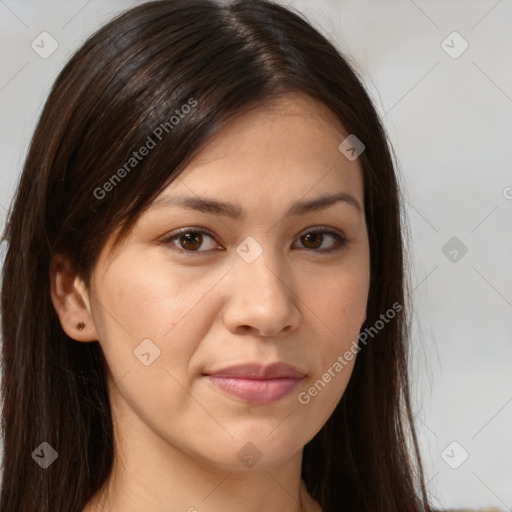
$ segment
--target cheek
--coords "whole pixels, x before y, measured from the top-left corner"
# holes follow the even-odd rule
[[[170,359],[167,355],[171,340],[186,340],[187,313],[199,303],[200,291],[184,279],[175,272],[171,275],[166,266],[156,262],[135,261],[127,256],[118,259],[96,283],[97,302],[93,311],[100,342],[109,363],[117,364],[121,361],[130,367],[138,362],[134,353],[142,342],[161,357],[160,362]],[[193,341],[186,343],[175,343],[173,361],[183,357],[194,348]]]
[[[324,334],[317,337],[315,341],[316,350],[310,355],[318,361],[314,373],[303,388],[304,394],[299,402],[304,404],[326,421],[342,396],[350,378],[356,360],[358,348],[358,336],[365,319],[369,287],[369,271],[368,266],[360,263],[368,261],[362,256],[352,264],[347,264],[338,268],[336,272],[331,272],[330,279],[323,279],[320,288],[316,289],[308,305],[317,317],[316,321]]]
[[[216,315],[215,288],[221,281],[226,272],[225,268],[206,273],[197,267],[177,267],[160,256],[151,260],[131,257],[127,253],[117,259],[96,282],[97,301],[93,301],[94,320],[98,331],[100,343],[112,373],[123,375],[129,370],[137,368],[142,362],[136,357],[139,352],[150,352],[149,360],[156,356],[154,365],[165,367],[185,384],[189,378],[187,373],[192,359],[202,340],[207,336]]]
[[[187,272],[177,272],[164,262],[136,262],[128,258],[119,258],[96,283],[95,290],[98,299],[92,302],[95,323],[98,329],[99,339],[113,382],[113,399],[119,407],[124,408],[125,404],[147,423],[152,424],[173,415],[182,414],[196,416],[202,411],[194,411],[194,404],[182,389],[191,387],[189,370],[191,361],[212,319],[212,305],[205,298],[205,290],[210,290],[219,279],[218,275],[195,279]]]
[[[328,420],[342,396],[350,379],[357,355],[358,346],[357,341],[360,330],[365,319],[368,294],[368,273],[363,271],[341,272],[335,274],[337,277],[325,282],[322,290],[317,290],[308,304],[316,318],[314,322],[321,326],[316,330],[315,349],[310,354],[310,360],[315,360],[314,371],[301,388],[297,397],[299,410],[307,411],[307,418],[318,428]]]
[[[341,268],[338,272],[334,272],[322,282],[321,286],[317,287],[311,298],[311,308],[330,331],[334,338],[339,343],[349,337],[356,337],[365,319],[369,288],[369,272],[362,266]]]

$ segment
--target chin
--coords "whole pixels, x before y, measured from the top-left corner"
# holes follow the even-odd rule
[[[240,432],[232,438],[226,439],[225,441],[209,439],[208,444],[201,453],[198,449],[200,457],[210,464],[230,471],[251,470],[259,470],[266,471],[274,469],[284,464],[301,451],[304,445],[298,442],[295,434],[283,430],[283,435],[270,437],[266,437],[270,431],[262,432],[257,428],[252,431]]]

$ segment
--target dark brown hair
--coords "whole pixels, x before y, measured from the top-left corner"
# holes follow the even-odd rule
[[[172,181],[215,132],[239,114],[292,92],[301,92],[324,103],[366,147],[360,158],[364,176],[366,218],[370,243],[371,280],[365,328],[372,326],[395,302],[403,306],[392,321],[360,351],[348,386],[332,417],[304,449],[302,473],[309,491],[326,512],[417,512],[429,509],[411,410],[408,382],[408,336],[401,212],[397,182],[389,145],[375,110],[359,79],[337,49],[299,14],[290,9],[262,0],[251,0],[222,4],[207,0],[165,0],[142,4],[114,19],[88,39],[59,74],[38,121],[3,237],[8,243],[1,289],[4,457],[0,512],[79,512],[108,478],[113,465],[114,437],[102,352],[98,342],[78,343],[64,333],[50,299],[49,270],[54,253],[65,252],[86,281],[106,240],[118,227],[120,241],[154,198]],[[97,193],[156,129],[192,99],[197,103],[130,172],[109,186],[109,194]],[[58,460],[44,470],[30,456],[44,440],[58,451]]]

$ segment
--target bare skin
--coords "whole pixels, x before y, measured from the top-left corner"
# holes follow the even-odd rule
[[[369,282],[369,245],[365,219],[363,177],[360,162],[347,160],[337,147],[348,134],[325,106],[305,96],[289,96],[272,106],[264,106],[238,117],[217,134],[145,212],[119,250],[111,252],[112,236],[102,251],[93,272],[90,289],[69,268],[64,257],[56,256],[52,269],[52,300],[66,334],[81,342],[98,341],[105,355],[116,442],[114,471],[101,492],[90,500],[83,512],[168,512],[172,511],[205,512],[321,512],[320,506],[311,498],[301,478],[302,450],[328,420],[346,388],[355,360],[350,361],[306,404],[298,401],[354,342],[366,317]],[[304,375],[291,392],[270,403],[252,403],[213,385],[208,372],[251,361],[265,365],[278,361],[292,365]],[[179,194],[238,204],[244,213],[240,219],[182,208],[161,199]],[[346,200],[300,215],[284,215],[292,204],[335,193],[351,195],[355,203]],[[191,234],[204,227],[209,233],[169,239],[180,228],[189,228]],[[143,340],[146,363],[134,355]],[[332,230],[349,240],[339,246]],[[305,236],[315,227],[323,228],[320,234]],[[242,255],[253,256],[262,251],[250,264]],[[76,327],[81,320],[87,323],[82,331]],[[328,254],[322,250],[339,247]]]

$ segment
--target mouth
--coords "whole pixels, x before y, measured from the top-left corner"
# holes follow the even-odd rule
[[[303,372],[292,366],[282,362],[265,366],[255,363],[233,366],[204,374],[215,387],[230,395],[252,404],[263,405],[269,404],[277,401],[291,393],[305,376]]]

